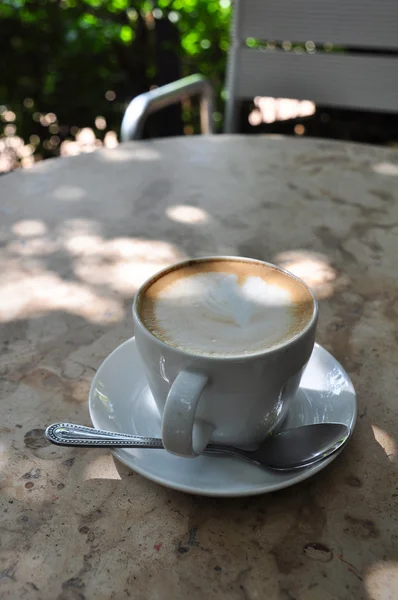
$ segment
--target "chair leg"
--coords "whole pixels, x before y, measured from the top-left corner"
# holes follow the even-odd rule
[[[213,114],[215,110],[215,104],[214,91],[210,83],[208,85],[204,85],[200,98],[200,111],[201,133],[204,134],[214,134],[214,127]]]
[[[226,106],[224,126],[224,133],[228,133],[230,134],[239,132],[239,122],[240,110],[241,102],[237,99],[231,94],[227,101]]]
[[[239,128],[239,124],[240,102],[237,97],[237,66],[239,62],[240,46],[236,41],[231,44],[228,57],[227,71],[226,84],[227,98],[225,110],[224,125],[224,133],[236,133]],[[235,39],[236,20],[236,13],[231,28],[231,39]]]

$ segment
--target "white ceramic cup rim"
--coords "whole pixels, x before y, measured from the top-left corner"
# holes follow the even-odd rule
[[[241,361],[250,360],[275,353],[291,346],[292,343],[296,342],[308,332],[314,325],[317,321],[318,315],[318,303],[315,294],[307,284],[301,279],[289,271],[271,263],[257,259],[245,257],[222,255],[220,256],[214,255],[210,256],[197,257],[177,262],[155,273],[142,284],[137,291],[134,300],[132,310],[135,321],[143,333],[156,342],[162,347],[173,350],[178,354],[194,358],[200,358],[212,361],[232,362],[237,360]],[[205,355],[184,350],[168,344],[154,335],[145,325],[141,319],[137,308],[140,295],[155,281],[169,272],[197,262],[204,262],[209,260],[219,260],[256,263],[273,268],[302,284],[310,293],[313,303],[313,313],[311,318],[303,329],[289,339],[271,347],[255,353],[227,356]]]

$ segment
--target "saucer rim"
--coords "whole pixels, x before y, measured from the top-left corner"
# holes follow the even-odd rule
[[[345,445],[330,456],[313,465],[309,465],[298,472],[296,477],[291,478],[272,484],[266,484],[240,491],[216,490],[210,487],[197,487],[173,482],[166,478],[155,475],[144,468],[129,461],[125,454],[126,450],[120,449],[110,450],[116,459],[130,469],[147,479],[162,486],[173,490],[198,496],[231,498],[255,496],[282,490],[302,482],[316,474],[325,468],[339,456],[350,442],[357,422],[358,410],[357,396],[351,378],[336,358],[319,343],[315,343],[313,348],[328,354],[334,362],[338,364],[351,388],[353,395],[353,416],[349,439]],[[100,364],[91,383],[88,402],[89,416],[94,427],[98,428],[94,412],[93,400],[93,393],[102,368],[107,362],[112,360],[114,355],[124,347],[135,343],[135,335],[117,346]],[[167,452],[164,450],[157,450],[161,452]],[[284,472],[280,472],[281,478]],[[189,458],[185,460],[193,460]]]

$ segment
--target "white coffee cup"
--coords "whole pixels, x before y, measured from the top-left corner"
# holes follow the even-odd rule
[[[318,306],[315,296],[305,283],[290,273],[274,265],[253,259],[228,257],[205,257],[183,262],[163,270],[145,282],[137,292],[133,306],[136,342],[150,388],[162,419],[162,437],[165,448],[174,454],[190,457],[201,454],[210,441],[247,448],[255,448],[284,419],[297,391],[303,370],[311,355],[314,344],[318,313]],[[190,347],[179,347],[156,336],[140,314],[140,307],[154,284],[183,269],[205,269],[209,263],[214,264],[224,261],[232,268],[238,267],[240,262],[246,268],[265,267],[282,282],[282,286],[305,294],[307,320],[298,325],[298,330],[276,343],[253,352],[229,355],[207,354],[195,348],[195,338],[189,342]],[[178,323],[179,308],[177,304],[175,309]]]

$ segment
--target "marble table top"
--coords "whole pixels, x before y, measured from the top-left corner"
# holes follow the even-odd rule
[[[8,174],[0,179],[0,398],[0,598],[43,600],[177,599],[280,600],[396,600],[398,585],[397,371],[398,353],[398,152],[389,149],[319,140],[272,137],[214,136],[138,142],[75,157],[45,161],[32,169]],[[351,444],[333,464],[309,481],[274,494],[244,499],[215,499],[190,496],[158,486],[115,462],[107,450],[60,448],[46,444],[42,429],[55,420],[88,423],[87,395],[92,376],[108,353],[133,334],[130,303],[139,284],[156,270],[184,257],[213,254],[244,255],[275,262],[294,271],[312,285],[321,303],[317,340],[335,355],[349,373],[358,392],[359,418]]]

